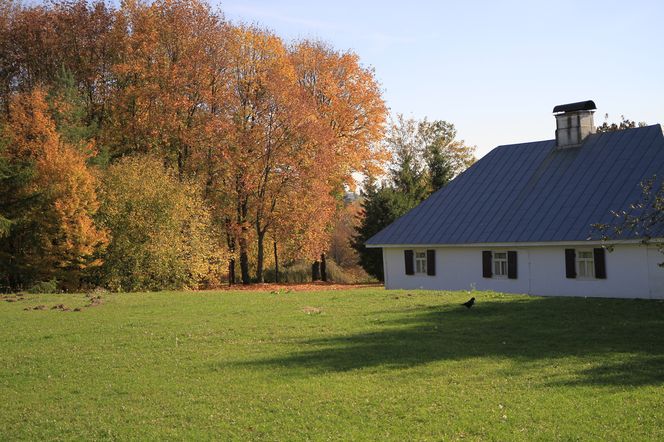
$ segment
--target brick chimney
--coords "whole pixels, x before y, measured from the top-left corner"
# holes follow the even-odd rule
[[[595,129],[593,117],[596,106],[593,101],[589,100],[580,102],[558,105],[553,108],[553,112],[556,119],[556,144],[557,148],[570,148],[580,146],[588,135],[595,133]]]

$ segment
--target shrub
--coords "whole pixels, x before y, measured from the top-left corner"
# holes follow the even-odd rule
[[[358,266],[346,269],[338,265],[332,260],[328,258],[326,261],[326,269],[328,281],[343,284],[355,284],[360,283],[377,282],[372,278]],[[307,283],[311,282],[311,262],[303,261],[297,261],[280,268],[280,283]],[[275,272],[273,267],[265,270],[265,282],[275,282]]]
[[[218,283],[223,262],[222,255],[223,250],[212,222],[211,214],[195,184],[180,181],[172,171],[164,168],[162,161],[148,156],[128,157],[109,167],[103,179],[102,202],[100,209],[100,221],[111,233],[111,238],[100,274],[101,283],[115,291],[131,291],[194,288]]]
[[[297,261],[281,268],[280,267],[279,278],[279,283],[307,283],[311,282],[311,264],[304,261]],[[266,282],[275,282],[275,272],[273,267],[265,271],[264,277]]]
[[[28,288],[28,293],[33,294],[45,294],[56,293],[57,289],[57,281],[54,277],[53,279],[47,281],[43,281],[35,283],[29,290]]]

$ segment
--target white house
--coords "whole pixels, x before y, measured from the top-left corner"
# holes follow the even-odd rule
[[[386,288],[457,290],[472,289],[554,296],[584,296],[664,299],[664,269],[658,265],[664,258],[655,248],[641,245],[639,239],[626,237],[615,243],[613,251],[606,250],[590,225],[597,223],[616,223],[612,211],[629,210],[629,206],[641,196],[641,182],[654,176],[664,177],[664,137],[660,125],[596,134],[592,116],[596,107],[592,101],[556,106],[553,111],[557,122],[556,139],[497,147],[449,184],[370,239],[366,247],[382,247]]]

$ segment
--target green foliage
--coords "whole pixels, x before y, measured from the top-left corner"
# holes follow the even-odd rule
[[[0,200],[2,203],[7,199],[6,191],[2,191],[6,188],[6,181],[11,177],[12,173],[10,169],[9,165],[5,158],[1,156],[1,151],[0,154],[0,190]],[[11,220],[6,217],[6,213],[3,215],[0,211],[0,238],[7,236],[9,232],[11,225]],[[0,204],[4,213],[7,210],[4,205],[5,204]]]
[[[27,291],[28,293],[33,294],[49,294],[56,293],[58,284],[57,280],[53,277],[51,280],[38,282],[31,286]]]
[[[377,186],[371,176],[367,178],[363,192],[362,210],[360,214],[360,221],[351,245],[358,252],[360,264],[368,274],[382,281],[384,277],[383,272],[382,251],[378,249],[367,249],[364,244],[371,237],[416,206],[434,192],[448,184],[451,180],[474,162],[474,146],[466,146],[463,141],[456,140],[456,130],[453,124],[441,120],[429,121],[425,119],[418,121],[398,115],[396,122],[392,122],[385,140],[386,146],[393,156],[393,161],[388,180]]]
[[[361,221],[356,230],[357,234],[353,238],[351,245],[358,252],[360,265],[368,274],[381,281],[384,279],[382,253],[382,249],[368,248],[364,245],[367,240],[420,203],[419,195],[413,196],[398,189],[382,185],[378,188],[370,178],[366,182],[362,193],[363,199],[361,205]]]
[[[63,140],[67,143],[84,149],[89,142],[96,136],[98,129],[97,125],[95,121],[88,121],[88,105],[77,87],[75,78],[72,72],[63,66],[59,71],[56,80],[50,90],[48,98],[50,110],[58,132]]]
[[[211,215],[196,186],[186,182],[180,182],[172,171],[165,169],[159,159],[146,156],[128,157],[109,167],[103,178],[102,205],[100,211],[100,223],[110,230],[112,238],[107,250],[104,263],[100,270],[100,282],[115,291],[159,290],[188,287],[195,288],[218,283],[223,262],[219,238],[213,225]]]
[[[33,220],[30,218],[31,207],[40,203],[42,196],[31,188],[35,175],[35,170],[33,162],[29,160],[10,161],[6,155],[7,139],[0,139],[0,284],[15,289],[21,288],[32,283],[40,270],[26,265],[23,259],[27,247],[37,241]]]
[[[3,440],[196,440],[489,441],[584,441],[589,440],[664,441],[664,371],[664,303],[651,300],[552,298],[474,292],[478,302],[470,311],[458,305],[471,297],[467,292],[397,291],[372,288],[355,290],[314,291],[281,293],[234,291],[196,293],[102,294],[103,304],[80,312],[51,310],[58,303],[73,309],[91,302],[85,295],[32,295],[19,302],[0,302],[0,398],[0,426]],[[45,311],[22,310],[44,304]]]
[[[429,188],[432,193],[448,184],[454,176],[466,168],[462,166],[456,166],[460,170],[455,170],[453,162],[454,160],[452,153],[448,150],[454,146],[456,135],[456,130],[453,124],[440,120],[429,122],[425,119],[418,125],[418,134],[424,146],[424,157],[428,174]]]

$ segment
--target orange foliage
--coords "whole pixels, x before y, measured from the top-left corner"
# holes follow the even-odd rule
[[[192,156],[199,155],[207,143],[207,127],[210,117],[210,107],[216,89],[220,87],[218,79],[220,56],[224,46],[224,25],[220,17],[211,12],[209,6],[196,0],[157,0],[149,4],[132,0],[123,3],[116,26],[124,28],[122,43],[122,59],[112,67],[112,71],[116,79],[116,89],[112,103],[112,116],[105,132],[105,140],[116,154],[129,150],[143,152],[155,151],[165,156],[183,174],[189,167]]]
[[[32,220],[35,237],[34,249],[26,258],[31,264],[46,271],[69,271],[74,275],[91,266],[97,266],[101,263],[95,253],[108,242],[106,233],[96,228],[92,219],[99,206],[96,195],[96,180],[87,168],[84,156],[73,147],[62,142],[49,115],[44,90],[37,88],[31,92],[14,96],[10,104],[10,117],[5,129],[5,135],[9,140],[7,154],[10,161],[32,162],[36,173],[30,186],[33,193],[40,196],[38,203],[32,206],[29,216]]]
[[[0,42],[8,41],[10,65],[19,67],[1,78],[0,97],[7,97],[16,84],[21,91],[54,81],[61,66],[70,70],[76,79],[76,87],[86,97],[89,120],[98,119],[97,146],[108,148],[111,160],[131,152],[154,153],[179,172],[178,179],[197,178],[204,185],[205,196],[216,210],[215,219],[226,228],[230,253],[239,253],[244,281],[248,281],[250,241],[256,241],[258,280],[262,273],[265,236],[276,238],[285,254],[297,258],[317,256],[328,248],[329,232],[345,186],[353,186],[353,172],[376,172],[388,158],[380,143],[387,111],[372,70],[361,66],[357,54],[336,51],[318,42],[303,41],[288,47],[278,36],[257,27],[231,25],[202,0],[125,0],[116,11],[100,2],[89,4],[82,0],[15,9],[8,20],[0,20]],[[15,140],[13,156],[35,159],[40,176],[54,180],[35,182],[54,196],[49,206],[55,220],[48,221],[63,238],[49,254],[62,257],[59,266],[70,265],[74,255],[90,258],[93,250],[105,242],[103,233],[83,221],[97,210],[93,179],[85,167],[85,159],[61,141],[43,104],[43,92],[38,91],[13,102],[11,132]]]

